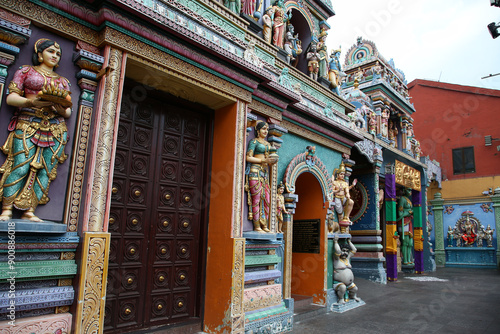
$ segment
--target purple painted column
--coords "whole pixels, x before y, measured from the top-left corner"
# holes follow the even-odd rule
[[[385,197],[386,219],[386,259],[387,281],[397,281],[397,241],[398,237],[396,235],[397,228],[396,215],[396,190],[395,175],[386,173],[385,176]]]
[[[422,211],[421,203],[422,193],[419,191],[412,190],[412,195],[413,211],[414,241],[414,253],[415,273],[424,273],[423,245],[423,234]]]

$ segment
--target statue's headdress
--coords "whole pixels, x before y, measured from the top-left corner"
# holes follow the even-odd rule
[[[38,40],[37,40],[34,45],[34,49],[35,53],[41,52],[43,50],[39,50],[40,45],[45,42],[50,40],[46,38],[42,38]],[[57,42],[54,42],[54,46],[57,48],[60,48]]]
[[[339,168],[334,169],[334,175],[337,175],[341,173],[345,173],[346,171],[344,163],[342,162],[339,167]]]

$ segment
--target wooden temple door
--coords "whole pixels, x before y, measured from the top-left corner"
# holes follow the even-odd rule
[[[201,265],[204,244],[199,235],[204,232],[205,220],[202,193],[206,182],[208,114],[185,107],[170,98],[151,98],[152,92],[139,102],[133,101],[133,84],[124,94],[119,123],[109,227],[111,242],[104,328],[109,333],[122,333],[134,330],[171,324],[199,317],[201,286]]]

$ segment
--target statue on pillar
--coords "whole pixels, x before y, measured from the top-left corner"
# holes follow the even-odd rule
[[[271,195],[269,181],[269,165],[277,164],[278,158],[276,152],[276,148],[271,146],[266,139],[268,134],[269,126],[265,121],[257,121],[255,128],[255,138],[251,140],[248,145],[246,160],[247,164],[245,189],[248,194],[248,202],[249,208],[248,219],[253,221],[254,231],[263,232],[270,232],[268,226],[270,207],[270,201]]]
[[[281,181],[277,189],[277,213],[278,227],[277,232],[279,233],[283,233],[283,213],[288,214],[290,214],[289,213],[285,206],[285,200],[283,194],[285,189],[285,185]]]
[[[339,236],[335,234],[334,239],[334,260],[333,287],[336,292],[338,299],[338,303],[342,304],[350,299],[353,299],[358,302],[361,300],[357,296],[358,287],[353,283],[354,277],[351,267],[350,258],[355,254],[357,250],[349,238],[346,245],[345,243],[341,248],[338,242]]]
[[[400,235],[402,239],[401,244],[403,263],[405,265],[409,265],[413,264],[413,207],[412,203],[410,199],[411,195],[411,188],[405,188],[403,194],[398,202],[397,221],[400,225],[397,227],[400,231]]]
[[[344,163],[341,163],[338,169],[335,169],[332,177],[333,187],[333,194],[335,198],[334,202],[334,206],[339,218],[339,224],[341,228],[342,233],[347,233],[347,226],[350,226],[352,224],[349,217],[353,207],[354,201],[350,198],[350,194],[349,190],[356,185],[357,179],[354,180],[351,187],[345,179],[345,172],[346,172]],[[346,231],[342,231],[343,229]]]
[[[314,36],[308,48],[308,50],[306,56],[307,61],[308,59],[308,69],[310,77],[313,81],[318,79],[319,67],[319,62],[320,56],[318,52],[317,51],[317,40],[313,39],[316,38]]]
[[[1,149],[8,157],[0,168],[0,201],[2,201],[2,209],[0,220],[11,220],[14,208],[24,211],[21,218],[36,222],[43,221],[33,213],[39,204],[45,204],[49,202],[48,192],[50,184],[57,176],[57,166],[68,158],[64,151],[68,138],[67,129],[65,120],[71,116],[71,107],[70,84],[68,80],[53,71],[58,67],[62,54],[62,50],[58,42],[43,38],[36,41],[32,59],[34,66],[25,65],[15,72],[13,79],[9,86],[9,94],[6,99],[7,104],[17,108],[8,127],[10,134]]]

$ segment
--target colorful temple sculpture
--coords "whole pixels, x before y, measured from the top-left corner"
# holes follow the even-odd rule
[[[5,333],[118,333],[143,332],[278,333],[293,330],[295,300],[305,300],[328,311],[341,312],[364,304],[354,282],[357,275],[383,283],[397,278],[397,240],[406,248],[406,269],[423,273],[429,252],[422,227],[425,220],[425,191],[427,183],[439,176],[439,167],[421,157],[411,128],[413,108],[405,90],[404,75],[377,53],[373,43],[361,40],[348,52],[346,64],[340,66],[340,50],[328,50],[325,41],[330,27],[325,21],[335,14],[329,0],[293,1],[136,0],[40,1],[19,0],[0,3],[0,205],[0,332]],[[399,202],[411,219],[397,213]]]
[[[351,158],[356,163],[351,165],[351,177],[358,180],[356,186],[351,190],[355,205],[351,217],[353,224],[351,228],[352,240],[359,253],[352,259],[354,271],[356,275],[384,283],[388,280],[396,280],[398,271],[405,270],[418,273],[435,268],[428,241],[426,224],[426,191],[432,180],[441,181],[441,174],[439,164],[422,156],[419,143],[413,132],[413,120],[412,115],[416,110],[411,102],[403,72],[395,67],[393,60],[387,61],[378,51],[374,43],[359,37],[356,43],[347,51],[343,68],[345,75],[340,94],[357,108],[355,112],[350,114],[352,128],[363,136],[363,141],[357,142]]]

